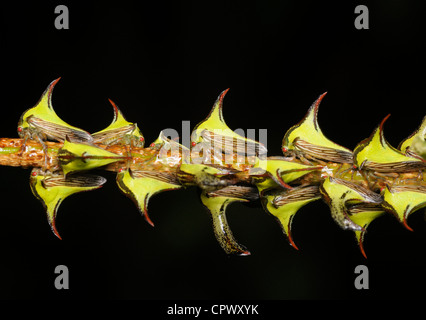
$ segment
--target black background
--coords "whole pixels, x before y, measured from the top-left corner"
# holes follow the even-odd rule
[[[107,97],[117,103],[129,121],[137,122],[148,143],[154,141],[162,129],[171,128],[181,131],[181,120],[190,120],[192,127],[205,118],[218,94],[230,87],[224,103],[224,118],[231,129],[268,129],[268,155],[280,155],[281,140],[287,129],[302,119],[311,103],[323,92],[328,92],[320,107],[319,122],[324,133],[332,140],[351,149],[368,136],[388,112],[392,114],[385,126],[386,139],[394,146],[416,129],[425,114],[423,101],[425,84],[424,12],[414,1],[335,2],[263,1],[125,2],[90,2],[50,1],[1,5],[0,41],[2,54],[0,137],[17,137],[16,124],[22,112],[35,104],[49,83],[61,75],[53,95],[53,106],[60,117],[70,124],[94,133],[111,123],[112,113]],[[253,254],[248,257],[226,257],[215,240],[208,215],[199,200],[195,188],[164,193],[151,198],[149,210],[155,229],[146,223],[130,200],[120,193],[111,173],[101,173],[109,180],[103,189],[66,198],[59,211],[57,226],[63,240],[56,239],[48,226],[41,204],[32,196],[28,183],[29,169],[2,167],[0,190],[0,298],[167,299],[328,299],[425,298],[426,272],[426,223],[422,212],[414,213],[408,221],[414,232],[408,232],[390,215],[377,219],[369,228],[365,243],[368,260],[361,256],[352,233],[340,230],[331,219],[327,206],[319,201],[304,207],[293,221],[294,239],[300,249],[296,251],[287,242],[275,220],[260,208],[234,204],[228,208],[228,219],[234,234]],[[70,290],[56,290],[54,268],[61,263],[69,268]],[[356,30],[354,8],[359,4],[368,5],[370,26],[369,30]],[[56,30],[54,9],[59,4],[68,5],[70,30]],[[369,290],[356,290],[354,268],[361,264],[369,266]]]

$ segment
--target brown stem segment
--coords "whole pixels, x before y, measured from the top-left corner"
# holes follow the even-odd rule
[[[34,140],[27,140],[23,150],[24,139],[14,138],[0,138],[0,165],[28,168],[43,168],[45,155],[41,144]],[[329,162],[325,166],[331,170],[331,176],[337,175],[346,171],[345,175],[347,180],[356,180],[359,184],[367,186],[369,185],[378,190],[386,184],[393,185],[397,180],[409,184],[418,182],[418,172],[406,173],[401,173],[395,177],[391,174],[387,175],[371,175],[364,177],[358,173],[348,170],[353,166],[350,164],[338,164]],[[169,162],[165,158],[158,162],[158,149],[149,147],[147,148],[139,148],[133,147],[131,150],[130,168],[140,170],[153,171],[172,172],[177,174],[180,162],[175,159]],[[48,168],[54,168],[59,166],[58,152],[63,145],[61,142],[52,142],[48,141],[44,143],[47,145]],[[299,180],[297,184],[308,185],[318,185],[324,178],[320,170],[306,175]],[[126,145],[117,145],[107,146],[99,144],[97,146],[120,156],[127,157],[127,152]],[[102,168],[105,170],[117,172],[127,165],[124,161],[119,161],[108,165]],[[248,174],[243,174],[237,178],[239,180],[250,183],[250,178]],[[246,173],[249,168],[241,167],[242,172]],[[419,179],[424,181],[424,176]]]
[[[23,167],[43,167],[45,155],[41,144],[34,140],[27,140],[23,149],[24,139],[14,138],[0,138],[0,165],[6,166]],[[156,150],[151,148],[132,148],[132,156],[131,165],[136,167],[139,166],[149,167],[154,166]],[[58,152],[63,145],[61,142],[51,142],[47,141],[45,143],[47,147],[48,165],[49,168],[59,165]],[[116,154],[120,156],[126,156],[126,146],[114,145],[109,147],[102,145],[97,145],[100,147],[108,151]],[[111,164],[104,169],[112,171],[118,171],[121,166],[116,164]]]

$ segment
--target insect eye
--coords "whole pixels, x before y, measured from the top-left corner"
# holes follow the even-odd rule
[[[288,151],[289,150],[285,147],[283,147],[282,150],[284,153]]]
[[[22,132],[23,130],[23,128],[22,127],[18,127],[18,130],[17,128],[18,132]]]
[[[30,174],[33,176],[37,176],[37,172],[35,171]]]
[[[144,137],[140,137],[139,141],[140,140],[142,143],[144,141]]]
[[[154,147],[155,145],[156,144],[152,143],[151,142],[150,147]]]
[[[196,146],[196,142],[192,142],[191,144],[194,148]]]

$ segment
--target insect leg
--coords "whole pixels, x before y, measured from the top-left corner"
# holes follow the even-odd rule
[[[347,172],[352,172],[351,179],[352,180],[353,180],[354,170],[352,167],[350,167],[342,171],[338,172],[336,172],[335,177],[340,178],[344,176]],[[337,169],[339,170],[342,168]]]
[[[339,164],[334,174],[336,177],[339,173],[339,172],[341,169],[343,165],[343,163],[342,163],[340,164]]]
[[[306,158],[305,155],[303,155],[300,151],[297,156],[302,163],[305,164],[312,166],[314,164]]]
[[[43,140],[37,132],[36,135],[35,133],[36,138],[41,145],[43,150],[44,156],[44,171],[48,169],[48,159],[49,159],[48,155],[48,151],[47,146],[44,142]]]
[[[21,144],[21,149],[18,155],[21,156],[22,156],[22,155],[26,148],[26,144],[30,134],[26,131],[24,135],[24,140],[22,146]]]
[[[418,181],[422,181],[423,179],[423,171],[421,170],[419,170],[417,177],[416,181],[417,180]]]

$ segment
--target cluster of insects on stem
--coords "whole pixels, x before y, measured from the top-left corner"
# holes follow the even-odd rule
[[[33,167],[30,177],[31,190],[44,206],[49,223],[56,236],[60,237],[56,223],[56,217],[59,206],[65,198],[75,193],[97,189],[107,182],[105,178],[87,173],[93,169],[100,168],[117,172],[116,181],[120,191],[134,201],[142,215],[150,225],[155,225],[148,214],[148,202],[151,197],[160,192],[195,186],[201,189],[201,201],[211,215],[214,234],[220,245],[227,254],[246,255],[250,254],[249,250],[238,242],[231,231],[226,218],[226,207],[234,202],[246,202],[259,201],[266,212],[275,217],[291,245],[297,249],[291,231],[293,218],[300,208],[314,201],[322,199],[329,207],[331,216],[339,227],[354,232],[362,254],[366,256],[363,243],[367,228],[372,221],[385,214],[393,214],[406,228],[411,230],[407,221],[410,214],[426,206],[425,158],[426,116],[417,129],[396,148],[390,145],[384,137],[384,125],[389,116],[385,117],[372,133],[351,150],[333,142],[324,135],[318,124],[318,108],[326,93],[319,96],[299,123],[288,129],[282,139],[282,156],[267,156],[266,146],[259,141],[241,136],[228,127],[223,116],[223,101],[228,90],[223,91],[216,100],[208,116],[193,129],[189,149],[162,133],[145,149],[145,140],[137,124],[127,121],[115,103],[110,100],[115,115],[110,125],[99,132],[91,133],[68,124],[58,117],[52,106],[52,92],[59,79],[55,79],[47,88],[36,105],[23,113],[18,124],[19,140],[8,141],[12,148],[3,148],[8,142],[0,138],[0,164],[28,166]],[[35,153],[40,156],[38,161],[31,162],[30,155]]]

